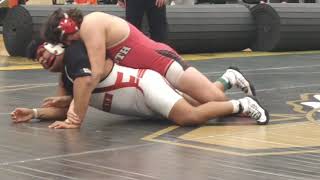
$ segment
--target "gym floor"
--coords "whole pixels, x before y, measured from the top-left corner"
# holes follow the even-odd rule
[[[90,108],[84,124],[80,130],[53,130],[46,127],[52,122],[44,122],[34,121],[30,123],[16,124],[11,123],[9,113],[16,107],[38,107],[44,97],[54,95],[58,75],[42,70],[38,64],[24,59],[16,59],[0,55],[0,179],[75,179],[156,180],[199,180],[210,179],[233,180],[246,179],[255,180],[320,179],[320,173],[320,83],[319,79],[320,71],[320,51],[309,51],[307,52],[275,53],[257,53],[247,52],[220,54],[189,55],[184,57],[213,81],[221,75],[229,65],[238,66],[255,85],[260,102],[270,111],[271,120],[268,126],[257,126],[254,120],[242,117],[228,117],[210,120],[206,125],[195,127],[179,127],[167,120],[153,119],[140,119],[129,117],[110,115]],[[237,89],[232,89],[226,93],[232,98],[239,98],[244,95]]]

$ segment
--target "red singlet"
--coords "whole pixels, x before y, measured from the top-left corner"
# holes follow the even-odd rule
[[[107,56],[117,63],[123,66],[139,69],[150,69],[155,71],[159,73],[164,77],[166,73],[171,64],[173,63],[176,58],[180,59],[181,57],[172,48],[165,44],[156,42],[150,39],[128,22],[130,28],[130,32],[128,37],[122,42],[114,46],[107,49]]]

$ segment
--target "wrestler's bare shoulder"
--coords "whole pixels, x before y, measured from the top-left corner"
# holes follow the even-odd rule
[[[101,27],[103,26],[104,27],[108,29],[110,29],[112,26],[112,29],[119,29],[116,27],[125,28],[128,26],[126,21],[123,19],[119,17],[109,14],[102,12],[93,12],[85,16],[84,17],[82,24],[82,26]]]
[[[87,32],[93,32],[97,33],[99,31],[104,31],[105,35],[106,35],[105,38],[108,43],[107,42],[107,47],[113,46],[113,45],[118,43],[123,40],[127,37],[130,31],[128,24],[125,20],[119,17],[111,15],[106,13],[100,12],[92,12],[84,17],[84,19],[82,23],[81,28],[82,37],[87,36],[92,36],[92,34]]]
[[[90,13],[85,16],[84,15],[84,20],[83,20],[84,22],[89,21],[98,21],[103,22],[114,21],[114,19],[119,19],[117,18],[121,19],[119,17],[113,16],[113,15],[102,12],[93,12],[91,13]]]

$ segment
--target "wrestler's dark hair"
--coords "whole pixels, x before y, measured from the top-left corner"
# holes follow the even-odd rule
[[[61,43],[61,35],[62,31],[58,28],[60,21],[60,20],[64,18],[64,13],[67,13],[69,17],[70,18],[75,21],[75,22],[79,28],[83,20],[83,16],[82,12],[78,9],[76,8],[67,10],[66,12],[59,8],[50,15],[44,25],[42,26],[41,33],[45,40],[46,41],[54,44]]]
[[[38,38],[33,40],[32,40],[28,45],[26,49],[26,52],[25,53],[27,58],[31,59],[35,61],[36,59],[38,47],[44,43],[44,40],[40,39],[42,38]]]

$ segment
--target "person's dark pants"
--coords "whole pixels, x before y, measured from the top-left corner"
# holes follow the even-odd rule
[[[167,38],[167,29],[166,6],[159,8],[155,5],[156,0],[127,0],[126,3],[126,20],[141,30],[141,26],[144,14],[146,13],[149,25],[150,34],[152,39],[158,42],[166,42]]]

